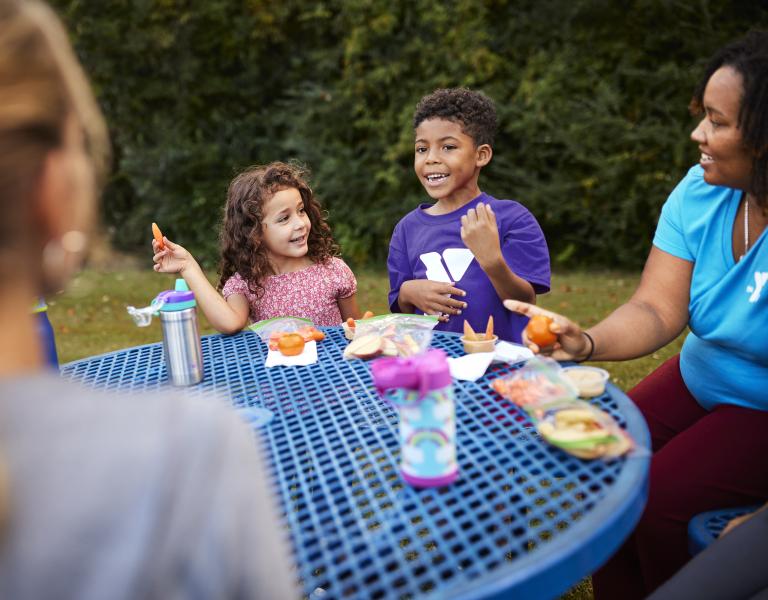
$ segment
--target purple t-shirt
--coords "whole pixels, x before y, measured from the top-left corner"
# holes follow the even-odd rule
[[[391,239],[387,264],[390,278],[389,304],[392,312],[400,312],[397,300],[401,285],[406,281],[417,279],[427,279],[435,281],[454,281],[456,286],[468,294],[463,298],[469,306],[459,315],[452,315],[447,322],[440,322],[435,329],[462,333],[465,318],[476,331],[484,331],[489,316],[493,315],[495,333],[502,339],[519,343],[528,318],[505,309],[490,280],[461,239],[461,217],[480,202],[489,204],[496,216],[502,253],[511,270],[517,275],[531,283],[537,294],[546,293],[550,286],[550,260],[545,238],[535,218],[524,206],[513,200],[498,200],[483,193],[466,205],[452,213],[433,216],[423,211],[431,205],[423,204],[405,216],[396,226]]]

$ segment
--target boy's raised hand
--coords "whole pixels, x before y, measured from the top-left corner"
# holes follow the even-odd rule
[[[467,306],[466,302],[452,298],[451,295],[462,297],[466,295],[464,291],[454,286],[453,282],[439,282],[423,279],[405,281],[401,286],[399,297],[401,304],[409,304],[417,308],[427,315],[437,315],[441,321],[447,321],[450,315],[458,315]]]
[[[490,206],[481,202],[477,204],[476,208],[469,209],[461,219],[461,236],[462,240],[478,261],[481,266],[501,257],[501,250],[497,224],[495,215]]]
[[[161,250],[157,241],[152,240],[152,246],[155,253],[153,257],[154,266],[154,270],[161,273],[183,273],[186,268],[195,261],[191,254],[182,246],[171,242],[167,237],[163,237],[165,248]]]

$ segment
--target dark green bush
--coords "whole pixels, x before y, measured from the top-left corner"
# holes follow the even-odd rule
[[[498,104],[501,125],[493,161],[481,176],[481,187],[496,196],[519,199],[539,217],[556,262],[637,267],[645,258],[661,203],[699,153],[687,137],[694,123],[686,108],[703,62],[715,49],[754,26],[768,26],[768,13],[759,3],[656,0],[617,1],[589,0],[330,0],[322,2],[287,0],[110,0],[56,0],[108,117],[116,152],[115,170],[104,201],[104,216],[118,248],[147,248],[151,220],[210,264],[216,257],[217,229],[228,181],[243,165],[294,158],[306,163],[314,173],[313,186],[329,211],[332,225],[346,256],[356,262],[382,261],[395,221],[426,197],[412,172],[412,110],[420,97],[438,87],[464,85],[487,92]]]

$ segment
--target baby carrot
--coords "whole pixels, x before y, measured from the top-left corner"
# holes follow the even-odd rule
[[[152,224],[152,230],[154,238],[156,241],[160,250],[166,249],[163,240],[163,235],[157,224],[154,221]]]
[[[493,336],[493,316],[491,315],[488,320],[485,335],[485,339],[488,340],[492,338]]]
[[[374,316],[374,313],[372,311],[368,310],[363,314],[362,318],[365,319],[369,318]]]

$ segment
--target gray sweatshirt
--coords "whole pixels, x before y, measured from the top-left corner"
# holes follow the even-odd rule
[[[8,471],[10,511],[6,525],[0,531],[0,598],[29,599],[203,599],[258,598],[277,600],[299,597],[291,568],[287,540],[272,499],[270,481],[253,436],[232,411],[215,400],[191,400],[171,395],[117,396],[85,388],[52,375],[40,375],[0,381],[0,463]]]

